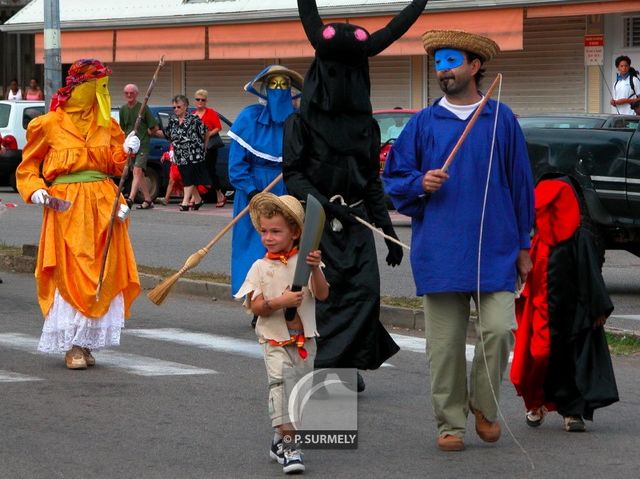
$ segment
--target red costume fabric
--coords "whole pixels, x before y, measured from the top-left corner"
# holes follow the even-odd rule
[[[545,401],[544,385],[549,363],[551,344],[549,325],[548,281],[547,274],[549,269],[548,260],[553,247],[571,238],[580,225],[580,213],[579,204],[574,191],[570,184],[560,180],[547,180],[540,183],[535,189],[535,226],[536,232],[531,244],[530,254],[533,261],[533,267],[521,296],[516,302],[516,313],[518,328],[515,334],[516,342],[511,372],[511,380],[520,396],[522,396],[528,410],[546,406],[548,410],[555,410],[555,405]]]

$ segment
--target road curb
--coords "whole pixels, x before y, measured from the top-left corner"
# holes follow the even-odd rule
[[[172,288],[171,294],[182,294],[206,297],[214,301],[233,301],[231,294],[231,288],[229,284],[220,283],[184,278],[180,278]],[[424,327],[423,311],[395,306],[380,305],[380,320],[385,326],[405,329],[422,331]],[[32,247],[26,245],[23,249],[24,255],[11,254],[4,252],[0,252],[0,271],[19,273],[33,273],[35,269],[36,258]],[[152,289],[164,279],[160,276],[143,273],[139,273],[140,280],[143,293]],[[640,336],[640,330],[622,328],[607,324],[606,330],[612,334],[623,335],[630,334]]]
[[[223,283],[217,283],[200,280],[195,280],[184,278],[180,278],[173,287],[170,294],[186,294],[206,297],[216,300],[234,301],[231,295],[231,285]],[[408,329],[412,329],[423,330],[423,318],[422,311],[399,307],[382,305],[380,317],[382,323],[386,326]],[[141,284],[143,290],[151,290],[162,281],[161,277],[154,275],[143,273],[139,273]]]

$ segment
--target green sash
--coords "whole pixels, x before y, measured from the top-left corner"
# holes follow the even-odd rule
[[[100,181],[108,178],[108,175],[102,172],[94,170],[85,170],[63,175],[61,175],[55,178],[52,184],[63,184],[74,183],[91,182]]]

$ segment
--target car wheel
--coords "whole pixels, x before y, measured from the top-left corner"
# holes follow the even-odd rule
[[[15,172],[9,174],[9,184],[11,188],[12,188],[14,192],[18,192],[17,187],[17,182]]]

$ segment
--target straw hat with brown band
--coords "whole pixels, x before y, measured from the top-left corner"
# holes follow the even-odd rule
[[[423,45],[428,54],[433,56],[435,51],[444,48],[448,48],[466,51],[476,54],[481,58],[483,63],[487,62],[497,54],[500,50],[499,46],[491,39],[480,35],[456,30],[431,30],[424,33],[422,37]]]
[[[262,192],[253,197],[249,205],[249,211],[252,222],[256,230],[260,231],[260,223],[259,218],[261,212],[265,206],[275,206],[284,213],[286,219],[293,219],[302,231],[305,217],[304,210],[300,202],[295,197],[288,195],[278,196],[268,192]]]

